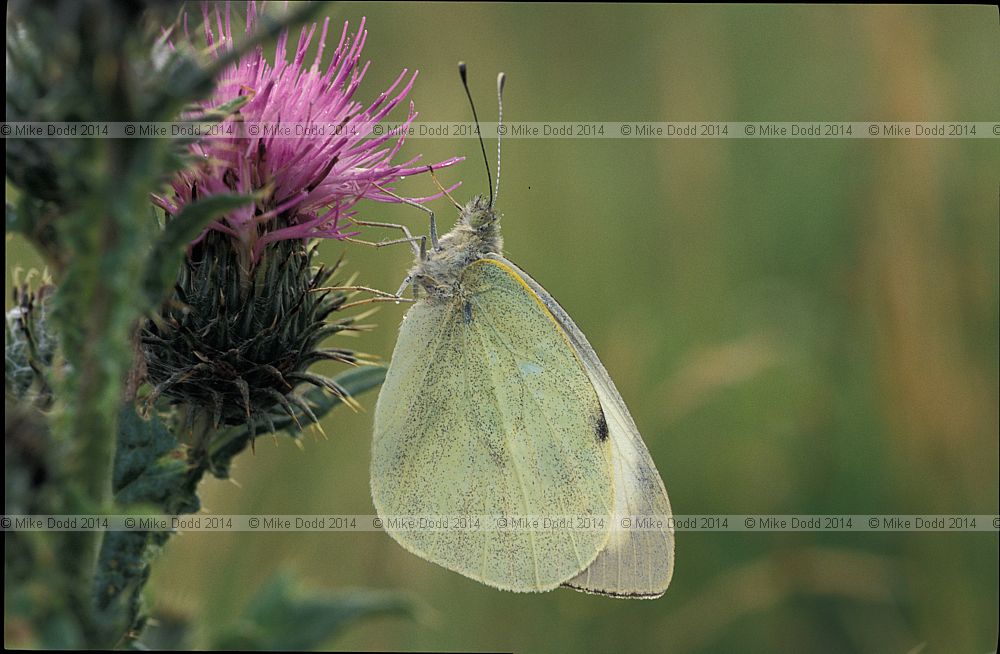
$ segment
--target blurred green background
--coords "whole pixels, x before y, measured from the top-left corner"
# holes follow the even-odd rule
[[[1000,152],[996,140],[739,140],[511,139],[505,142],[501,199],[507,255],[545,285],[588,335],[631,409],[679,514],[998,513],[998,296]],[[378,618],[354,628],[332,645],[359,649],[556,651],[910,651],[926,642],[931,651],[988,651],[997,645],[998,534],[679,532],[676,572],[669,592],[657,601],[621,601],[566,591],[517,596],[488,588],[408,554],[383,533],[192,533],[173,538],[154,570],[151,589],[157,611],[194,613],[202,623],[227,622],[277,569],[294,570],[316,588],[373,587],[408,591],[426,605],[416,618]],[[334,22],[368,17],[370,70],[359,96],[373,99],[404,66],[422,71],[411,97],[424,121],[465,121],[470,114],[454,65],[466,59],[481,118],[495,121],[495,74],[508,72],[505,117],[517,121],[1000,121],[1000,64],[996,7],[779,7],[357,3],[329,7]],[[370,514],[368,475],[373,393],[361,414],[338,410],[323,423],[330,440],[307,438],[302,451],[285,438],[237,459],[234,483],[208,481],[201,496],[211,513]],[[406,247],[372,250],[328,241],[320,249],[331,263],[346,250],[348,269],[367,285],[394,291],[412,260]],[[476,140],[411,139],[403,150],[431,162],[462,153],[467,161],[440,174],[443,181],[463,181],[459,199],[487,190]],[[388,360],[404,308],[384,304],[372,319],[380,328],[351,344]],[[363,216],[425,228],[425,216],[411,207],[362,205]],[[7,239],[7,286],[15,267],[38,262],[20,241]],[[403,184],[412,196],[434,192],[423,176]],[[449,202],[433,202],[443,229],[454,219]]]

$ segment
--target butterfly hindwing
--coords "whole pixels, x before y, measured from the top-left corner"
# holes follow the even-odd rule
[[[674,532],[669,519],[672,515],[669,500],[661,478],[630,414],[608,373],[585,337],[569,316],[544,288],[506,259],[498,256],[497,261],[513,270],[532,290],[559,324],[580,359],[597,394],[607,420],[612,451],[615,491],[615,507],[611,534],[605,548],[590,566],[564,584],[570,587],[588,592],[619,597],[654,598],[663,594],[669,585],[674,565]],[[648,517],[649,521],[639,526],[638,521]]]

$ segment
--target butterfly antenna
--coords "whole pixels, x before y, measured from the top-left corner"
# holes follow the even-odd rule
[[[465,62],[459,62],[459,69],[460,77],[471,107],[482,152],[484,159],[488,181],[488,187],[490,195],[490,206],[493,207],[493,200],[494,196],[492,178],[485,147],[480,128],[477,114],[473,99],[467,81],[467,70]]]
[[[502,71],[498,76],[497,81],[498,115],[497,161],[497,167],[496,190],[492,197],[491,208],[493,207],[499,196],[500,181],[501,175],[501,149],[502,137],[504,133],[503,126],[503,113],[502,96],[505,84],[506,76]]]

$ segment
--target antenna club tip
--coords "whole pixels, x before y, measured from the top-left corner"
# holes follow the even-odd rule
[[[467,73],[467,69],[466,62],[462,61],[459,61],[458,64],[459,73],[463,80],[466,78]]]
[[[498,92],[502,93],[505,85],[506,79],[506,74],[503,72],[499,72],[497,79],[497,84]]]

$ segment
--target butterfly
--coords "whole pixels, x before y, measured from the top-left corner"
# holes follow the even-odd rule
[[[674,539],[670,505],[662,479],[619,392],[585,336],[562,307],[540,284],[503,255],[500,221],[490,180],[490,200],[478,195],[461,208],[456,226],[438,240],[432,228],[432,248],[422,251],[402,286],[414,286],[416,300],[404,317],[375,413],[371,469],[371,498],[387,532],[407,551],[490,586],[510,591],[543,592],[562,586],[600,595],[629,598],[655,598],[666,592],[674,568]],[[392,516],[570,516],[576,528],[530,529],[414,529]],[[650,528],[635,529],[644,518],[655,520]],[[498,79],[498,95],[502,97],[503,75]]]

